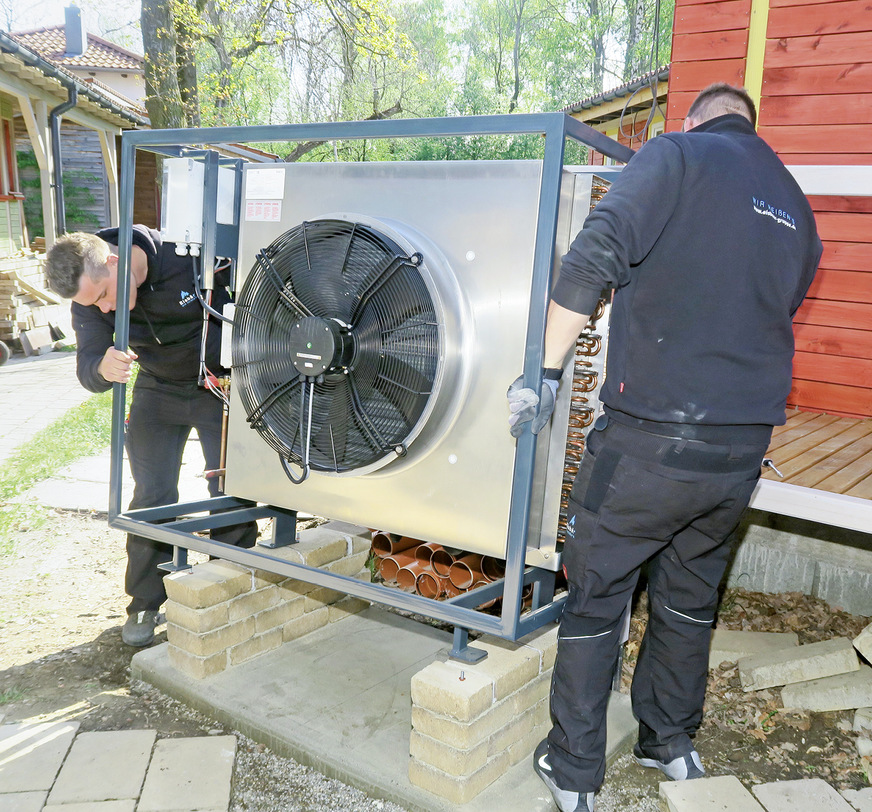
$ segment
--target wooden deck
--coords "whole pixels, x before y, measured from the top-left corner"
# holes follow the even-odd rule
[[[872,532],[872,419],[857,419],[790,410],[786,425],[775,428],[767,455],[783,475],[782,480],[770,469],[765,469],[751,503],[751,507],[866,532]]]

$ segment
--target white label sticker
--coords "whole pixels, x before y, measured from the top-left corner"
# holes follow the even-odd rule
[[[247,200],[245,208],[245,221],[279,222],[281,218],[282,202],[277,200]]]
[[[284,188],[285,172],[283,168],[268,167],[260,168],[249,169],[246,174],[246,199],[282,199],[284,195]]]

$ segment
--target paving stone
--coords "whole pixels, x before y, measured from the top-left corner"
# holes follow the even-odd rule
[[[413,704],[458,721],[467,722],[474,720],[493,705],[494,693],[493,679],[467,666],[452,662],[436,662],[427,666],[412,677],[411,684],[411,695]]]
[[[793,632],[786,633],[756,632],[741,631],[715,628],[712,634],[710,647],[709,668],[715,668],[723,662],[735,662],[742,658],[777,650],[785,649],[798,646],[798,635]]]
[[[854,647],[860,652],[867,661],[872,661],[872,624],[869,624],[862,630],[858,636],[854,638],[853,643]]]
[[[763,812],[763,808],[735,776],[722,776],[710,778],[704,778],[688,781],[660,782],[660,796],[664,812]]]
[[[35,791],[33,792],[28,792],[0,794],[0,809],[4,812],[40,812],[43,808],[47,793],[44,791]]]
[[[108,732],[88,732],[79,734],[73,743],[49,796],[49,804],[63,804],[130,799],[138,798],[149,762],[156,735],[155,730],[129,730]]]
[[[782,690],[782,707],[815,711],[846,710],[872,705],[872,668],[863,664],[856,672],[785,686]]]
[[[46,805],[41,812],[134,812],[136,807],[136,800],[111,800],[109,801],[66,804],[52,804]]]
[[[841,794],[851,805],[853,809],[859,812],[872,812],[872,788],[865,788],[861,790],[843,790]]]
[[[475,646],[487,652],[487,657],[480,662],[470,667],[487,678],[491,679],[494,685],[494,700],[499,701],[507,697],[531,682],[539,673],[541,656],[539,651],[512,642],[489,636],[485,636],[476,641]]]
[[[858,733],[865,732],[872,732],[872,708],[860,708],[855,711],[853,722],[853,730]]]
[[[198,812],[202,810],[227,809],[229,804],[231,781],[236,749],[236,740],[234,736],[161,739],[156,745],[136,812]]]
[[[0,793],[19,793],[50,789],[55,779],[79,727],[79,723],[60,722],[56,723],[29,724],[22,723],[0,726]]]
[[[740,681],[745,692],[839,675],[858,670],[860,665],[851,641],[846,638],[834,638],[822,642],[754,655],[738,660]]]
[[[832,787],[821,779],[804,779],[800,780],[783,781],[760,784],[752,787],[752,792],[768,812],[799,812],[799,810],[815,810],[815,812],[855,812],[846,800]]]
[[[862,737],[858,737],[855,742],[858,754],[862,757],[872,757],[872,739]]]

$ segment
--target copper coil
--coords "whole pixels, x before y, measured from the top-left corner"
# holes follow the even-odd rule
[[[578,414],[570,414],[569,418],[569,422],[571,426],[583,428],[592,424],[593,420],[593,411],[591,410],[585,414],[576,413]]]
[[[589,403],[589,399],[582,395],[573,393],[570,400],[571,408],[574,407],[578,409],[585,408],[585,404]]]
[[[590,371],[593,366],[591,362],[587,361],[582,357],[576,355],[575,360],[575,374],[583,374]]]
[[[598,353],[601,347],[602,340],[600,336],[595,334],[582,334],[577,341],[577,352],[586,355],[594,355]]]
[[[596,372],[587,371],[583,371],[577,373],[572,385],[573,391],[592,392],[596,387],[598,378]]]

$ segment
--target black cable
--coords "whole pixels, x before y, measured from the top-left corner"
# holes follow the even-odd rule
[[[192,261],[194,280],[194,288],[195,294],[201,305],[206,311],[220,320],[231,325],[235,322],[210,306],[205,300],[200,289],[200,282],[198,265],[196,256],[192,256]]]

